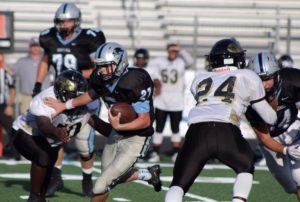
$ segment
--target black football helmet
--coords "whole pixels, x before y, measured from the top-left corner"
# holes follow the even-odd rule
[[[238,41],[233,38],[229,38],[227,39],[223,39],[216,42],[213,46],[207,58],[208,63],[207,70],[210,71],[217,68],[227,66],[233,66],[238,68],[239,69],[245,68],[246,65],[245,52]]]
[[[283,68],[293,68],[293,62],[294,62],[291,56],[287,54],[285,54],[281,56],[278,60],[278,64],[280,69]]]
[[[83,94],[87,91],[88,87],[87,81],[86,80],[80,72],[73,70],[66,70],[61,73],[56,79],[54,85],[54,91],[56,96],[60,101],[65,102],[70,99],[75,98]]]
[[[148,63],[150,57],[149,52],[147,49],[143,48],[140,48],[136,50],[134,54],[134,64],[137,65],[137,59],[141,58],[144,59],[145,62],[144,67],[146,67]]]

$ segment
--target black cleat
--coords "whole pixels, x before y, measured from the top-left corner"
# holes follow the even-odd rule
[[[150,180],[148,180],[148,184],[154,185],[153,186],[155,191],[157,192],[161,191],[162,183],[160,179],[160,175],[161,171],[160,165],[157,164],[157,165],[152,166],[147,168],[149,171],[151,175],[152,176]]]
[[[92,179],[92,174],[87,174],[83,173],[82,186],[82,192],[85,197],[91,197],[92,195],[93,184]]]
[[[30,194],[29,198],[28,198],[27,202],[48,202],[45,198],[38,194]]]
[[[63,189],[64,185],[64,184],[61,174],[61,170],[57,168],[54,168],[52,174],[49,185],[47,191],[46,196],[54,196],[55,192]]]

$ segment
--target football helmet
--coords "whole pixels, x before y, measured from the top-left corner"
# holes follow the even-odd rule
[[[287,54],[285,54],[281,56],[278,60],[279,69],[280,68],[293,68],[293,60],[291,56]]]
[[[60,101],[65,102],[70,99],[75,98],[83,94],[87,91],[88,86],[86,80],[80,72],[73,70],[67,70],[65,71],[64,71],[59,75],[55,81],[54,86],[54,91],[56,96]]]
[[[124,71],[128,66],[128,58],[126,50],[119,44],[114,42],[109,42],[102,44],[97,50],[95,56],[95,67],[100,69],[101,68],[107,68],[107,64],[108,65],[114,64],[116,66],[114,70],[110,73],[105,75],[100,73],[100,75],[103,79],[103,80],[108,82],[112,82],[117,78],[121,76]]]
[[[75,4],[71,3],[63,3],[57,10],[55,14],[54,21],[55,26],[58,31],[62,37],[68,36],[70,34],[75,31],[76,32],[78,32],[80,29],[81,17],[81,12],[80,10]],[[75,26],[71,28],[63,28],[59,26],[59,23],[65,20],[74,20],[75,22]]]
[[[214,69],[227,66],[233,66],[239,68],[237,69],[245,68],[246,64],[245,60],[245,52],[238,41],[233,38],[229,38],[227,39],[223,39],[216,42],[213,46],[209,54],[210,55],[206,55],[208,63],[207,68],[208,71],[212,71]]]
[[[275,58],[275,56],[269,53],[263,52],[259,52],[252,56],[251,59],[250,59],[247,67],[252,70],[258,75],[259,75],[262,80],[268,80],[274,77],[277,72],[278,72],[279,68],[278,64]]]
[[[137,63],[137,59],[141,58],[145,60],[144,61],[143,67],[146,67],[148,63],[150,55],[149,57],[149,51],[147,49],[143,48],[140,48],[136,50],[134,54],[134,64],[138,66],[140,66]]]

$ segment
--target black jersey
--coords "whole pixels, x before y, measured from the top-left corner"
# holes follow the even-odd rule
[[[90,86],[93,90],[99,94],[108,108],[112,105],[117,102],[125,102],[129,104],[134,104],[139,103],[151,106],[150,107],[149,111],[151,119],[151,124],[154,120],[154,115],[153,98],[152,100],[153,92],[153,83],[151,78],[148,73],[144,69],[134,68],[127,68],[118,80],[111,86],[107,86],[100,75],[98,69],[94,70],[90,78]],[[152,125],[147,128],[133,131],[122,131],[118,133],[125,135],[132,135],[149,136],[153,134],[154,131]]]
[[[270,135],[273,137],[277,136],[281,134],[295,121],[297,114],[298,110],[296,106],[300,104],[300,70],[293,68],[284,68],[279,71],[278,77],[277,84],[275,84],[277,87],[274,92],[276,94],[271,96],[276,98],[278,102],[278,106],[276,111],[277,113],[277,122],[270,127]],[[259,117],[253,110],[249,109],[246,114],[247,119],[248,119],[252,126],[255,126],[259,128],[263,126],[263,120],[259,118]]]
[[[66,41],[62,39],[56,29],[57,28],[52,27],[52,28],[42,31],[39,38],[41,47],[43,48],[45,53],[49,56],[48,64],[54,66],[57,76],[63,71],[70,69],[74,69],[79,71],[90,68],[94,66],[91,60],[90,55],[96,51],[98,47],[106,41],[105,37],[102,31],[95,29],[82,29],[72,38]]]

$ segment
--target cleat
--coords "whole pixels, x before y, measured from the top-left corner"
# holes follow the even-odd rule
[[[27,202],[48,202],[45,198],[38,194],[30,194],[29,198],[28,198]]]
[[[153,152],[150,154],[150,158],[149,156],[148,162],[153,163],[160,162],[160,157],[157,152]]]
[[[82,186],[82,192],[85,197],[91,197],[92,195],[93,185],[92,178],[92,174],[87,174],[83,173]]]
[[[148,184],[154,185],[153,186],[155,191],[157,192],[161,191],[162,183],[160,179],[160,175],[161,171],[160,165],[155,165],[147,168],[149,171],[151,175],[152,176],[150,180],[148,180]]]
[[[64,185],[61,174],[61,170],[57,168],[54,168],[52,174],[48,188],[46,194],[47,197],[52,196],[54,196],[55,192],[63,189]]]

